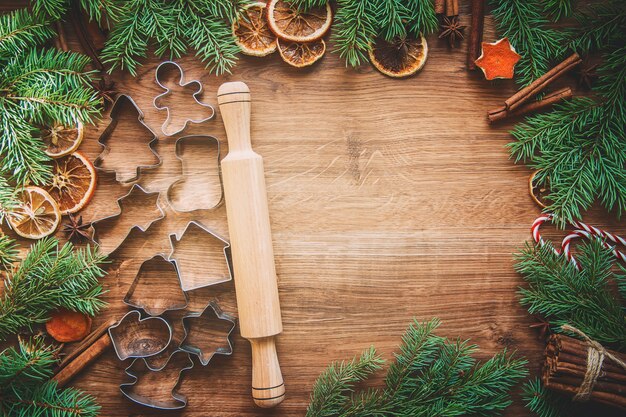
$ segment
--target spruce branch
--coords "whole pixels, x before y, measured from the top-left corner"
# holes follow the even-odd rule
[[[414,322],[407,329],[397,354],[387,373],[384,388],[354,391],[353,383],[367,381],[370,375],[380,367],[380,362],[361,374],[358,367],[371,362],[376,357],[373,349],[364,352],[360,360],[355,359],[347,363],[331,365],[316,381],[307,413],[307,417],[316,416],[407,416],[417,417],[497,414],[510,404],[509,391],[522,378],[526,375],[525,360],[515,359],[504,351],[498,353],[485,363],[479,364],[471,356],[478,348],[467,341],[451,341],[433,334],[439,323],[437,319],[424,323]]]
[[[16,241],[5,235],[0,235],[0,269],[8,270],[17,259],[18,253]]]
[[[572,403],[555,393],[545,388],[539,379],[535,378],[526,382],[523,387],[523,397],[526,407],[532,412],[539,417],[565,417],[569,415],[569,411]]]
[[[554,332],[561,332],[560,325],[567,324],[576,327],[593,339],[608,346],[613,346],[620,350],[626,348],[626,335],[624,331],[626,320],[623,307],[610,289],[610,283],[613,279],[620,280],[612,271],[615,259],[609,250],[603,247],[601,241],[594,240],[579,246],[579,254],[577,258],[581,266],[579,270],[563,256],[555,254],[550,244],[542,246],[529,244],[517,255],[515,268],[523,277],[527,285],[519,290],[520,303],[528,308],[529,313],[541,315],[552,323]]]
[[[508,37],[511,43],[522,57],[516,66],[516,81],[522,85],[526,85],[538,78],[550,69],[550,64],[557,59],[564,53],[561,46],[564,40],[563,33],[549,27],[550,21],[542,15],[543,2],[539,0],[490,0],[494,8],[492,12],[499,33],[504,37]]]
[[[45,238],[32,245],[30,250],[21,263],[13,270],[8,272],[5,281],[5,289],[3,297],[0,301],[0,340],[5,339],[7,335],[14,333],[25,327],[30,329],[35,324],[44,323],[48,320],[50,312],[60,308],[81,312],[93,316],[107,304],[98,297],[104,292],[98,280],[106,273],[99,267],[105,261],[105,257],[98,254],[96,248],[75,249],[70,242],[59,248],[57,239]]]
[[[573,13],[575,0],[543,0],[543,12],[550,17],[553,21],[557,22],[563,18],[570,17]]]
[[[335,18],[335,22],[332,35],[332,39],[336,45],[335,51],[345,60],[347,66],[355,67],[359,66],[362,62],[367,61],[367,53],[370,47],[370,44],[377,34],[378,23],[376,17],[376,12],[372,9],[370,2],[365,1],[361,2],[357,2],[350,0],[338,0],[338,10]]]
[[[31,13],[25,9],[19,9],[12,12],[0,15],[0,66],[4,60],[20,55],[23,52],[37,45],[41,44],[54,36],[55,32],[50,28],[50,21]]]
[[[5,406],[9,411],[10,415],[17,417],[28,417],[36,415],[52,416],[57,417],[96,417],[100,409],[96,402],[94,397],[79,390],[72,388],[58,389],[56,381],[48,381],[43,384],[26,393],[23,398],[9,398],[3,402],[10,403]]]
[[[36,337],[26,341],[20,340],[18,348],[10,347],[0,353],[0,388],[0,392],[5,395],[8,393],[13,395],[17,395],[25,389],[32,389],[34,385],[44,382],[52,376],[53,372],[52,367],[57,361],[57,350],[51,346],[45,346],[43,338]]]

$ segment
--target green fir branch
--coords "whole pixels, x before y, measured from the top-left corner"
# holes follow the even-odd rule
[[[381,360],[372,349],[365,351],[359,360],[355,358],[351,362],[331,365],[316,381],[307,412],[307,417],[320,416],[335,416],[339,417],[356,416],[406,416],[416,417],[474,415],[490,415],[497,414],[511,403],[509,392],[514,385],[527,374],[525,368],[526,360],[515,359],[504,351],[497,354],[485,363],[478,363],[470,356],[478,349],[467,341],[451,341],[433,334],[439,323],[437,319],[424,323],[414,322],[408,327],[399,350],[387,373],[384,388],[355,390],[354,384],[364,382],[381,366]]]
[[[543,0],[543,13],[550,17],[552,21],[557,22],[563,18],[570,17],[573,13],[575,4],[575,0]]]
[[[15,240],[5,235],[0,235],[0,269],[9,270],[15,261],[16,262],[19,252],[17,248],[18,246],[15,241]]]
[[[48,320],[50,312],[60,308],[81,312],[93,316],[107,304],[99,298],[104,293],[98,279],[106,274],[99,266],[105,261],[105,257],[98,254],[96,248],[75,249],[69,242],[60,248],[56,239],[46,238],[34,243],[22,262],[13,270],[8,272],[5,281],[5,289],[3,297],[0,301],[0,340],[4,339],[10,334],[15,333],[24,327],[31,328],[35,324],[44,323]]]
[[[552,63],[563,55],[562,45],[564,40],[563,33],[549,27],[550,22],[541,12],[543,8],[543,2],[539,0],[490,0],[493,7],[493,14],[498,32],[504,37],[508,37],[511,43],[522,57],[517,65],[515,78],[519,84],[526,85],[538,78],[550,69]]]
[[[523,399],[527,408],[538,417],[566,417],[570,415],[571,406],[571,402],[544,387],[539,379],[535,378],[526,382],[523,387]]]
[[[619,280],[612,271],[615,259],[610,250],[604,248],[601,241],[595,240],[579,246],[577,259],[581,266],[580,271],[564,256],[555,254],[551,244],[541,245],[527,245],[516,257],[517,262],[515,268],[523,277],[527,285],[519,290],[520,303],[528,308],[529,313],[538,314],[549,320],[554,331],[561,332],[560,325],[567,324],[576,327],[593,339],[603,344],[622,350],[626,348],[626,318],[623,307],[611,291],[610,284],[613,279]]]
[[[30,48],[43,43],[54,36],[55,32],[51,29],[49,20],[37,16],[31,13],[26,9],[19,9],[12,12],[0,15],[0,66],[4,60],[16,57]]]
[[[93,417],[97,416],[101,407],[96,402],[94,397],[79,390],[72,388],[58,389],[56,381],[49,381],[41,385],[26,393],[21,398],[10,397],[3,401],[5,408],[9,411],[9,415],[17,417],[29,417],[37,415],[60,417]]]
[[[39,384],[48,380],[53,374],[52,366],[57,362],[57,350],[51,346],[45,346],[43,338],[36,337],[26,341],[20,340],[18,348],[10,347],[0,353],[0,399],[6,395],[19,395],[21,391],[30,389]]]

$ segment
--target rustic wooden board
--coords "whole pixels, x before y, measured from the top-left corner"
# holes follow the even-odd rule
[[[204,100],[215,105],[217,87],[226,80],[242,80],[249,84],[253,98],[252,133],[255,148],[264,158],[285,333],[278,338],[278,349],[287,389],[286,399],[276,410],[262,411],[254,407],[249,393],[251,376],[249,344],[235,333],[235,353],[229,357],[215,357],[208,368],[197,366],[185,377],[180,390],[190,398],[185,411],[158,415],[212,416],[303,415],[314,380],[330,361],[347,359],[373,344],[389,359],[409,321],[439,317],[443,322],[439,334],[454,338],[470,338],[482,348],[477,357],[484,359],[505,347],[527,356],[535,373],[543,346],[528,327],[532,320],[518,304],[515,291],[522,282],[512,269],[512,255],[529,237],[529,225],[540,212],[527,194],[528,169],[512,164],[506,149],[509,125],[487,126],[485,112],[513,93],[514,85],[508,82],[490,83],[465,70],[465,46],[451,51],[434,36],[429,37],[430,57],[421,74],[406,80],[390,80],[366,65],[357,70],[347,69],[335,54],[327,54],[320,63],[306,70],[290,69],[277,55],[264,59],[242,58],[232,76],[209,76],[193,58],[179,60],[189,78],[200,78],[205,88]],[[224,207],[190,214],[176,214],[160,199],[167,216],[144,233],[133,232],[114,255],[109,274],[104,280],[110,308],[96,319],[96,324],[110,316],[119,317],[129,309],[121,302],[142,261],[168,249],[168,234],[180,233],[188,220],[198,220],[222,235],[228,236]],[[133,405],[120,394],[118,385],[126,380],[123,365],[109,352],[74,381],[74,385],[96,395],[103,407],[102,416],[152,416],[153,410]],[[121,73],[115,74],[117,90],[131,95],[145,114],[147,124],[157,132],[166,115],[152,108],[152,100],[161,91],[154,81],[155,60],[140,68],[137,79]],[[161,167],[144,172],[138,183],[150,190],[163,192],[181,173],[181,162],[174,156],[174,139],[160,135],[157,150],[163,159]],[[115,201],[129,189],[115,183],[113,175],[102,174],[94,200],[82,213],[87,221],[115,213]],[[233,287],[230,283],[192,292],[191,310],[198,310],[214,297],[226,311],[237,314]],[[214,134],[222,144],[222,155],[228,150],[219,112],[214,120],[189,128],[183,133]],[[117,147],[136,159],[132,141],[142,134],[132,127],[120,128],[115,135]],[[96,140],[108,122],[106,118],[95,128],[89,128],[81,149],[93,159],[101,152]],[[196,114],[192,101],[175,96],[171,103],[177,113]],[[624,231],[624,225],[607,221],[601,213],[589,218],[597,224]],[[518,397],[505,416],[526,416]],[[491,22],[488,18],[486,40],[494,39]],[[126,233],[121,226],[114,235]]]

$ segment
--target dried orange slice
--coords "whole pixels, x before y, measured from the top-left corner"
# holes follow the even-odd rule
[[[97,177],[95,169],[93,165],[84,155],[79,152],[74,152],[73,154],[54,160],[53,174],[52,183],[46,189],[57,203],[62,214],[67,214],[74,213],[82,209],[91,199],[95,190]]]
[[[378,71],[388,76],[398,78],[406,77],[412,75],[421,69],[424,65],[426,61],[428,53],[428,46],[425,38],[421,35],[417,38],[405,37],[401,38],[397,38],[390,42],[380,38],[371,46],[369,53],[370,61]]]
[[[45,153],[52,158],[58,158],[70,154],[78,148],[82,141],[84,134],[84,126],[80,121],[71,127],[67,127],[60,124],[56,124],[50,127],[45,127],[40,129],[40,136],[46,146]]]
[[[542,186],[536,183],[535,179],[539,171],[537,170],[532,173],[529,178],[529,193],[532,199],[542,208],[547,208],[547,205],[545,201],[546,197],[550,194],[550,190],[547,183]]]
[[[326,49],[326,45],[323,39],[317,41],[306,43],[301,43],[278,40],[277,42],[280,55],[284,61],[293,66],[300,68],[312,65],[324,55]]]
[[[293,5],[286,1],[278,0],[271,0],[267,6],[268,12],[268,20],[269,26],[276,36],[282,39],[294,42],[311,42],[322,38],[330,28],[332,20],[332,11],[328,1],[324,6],[311,8],[306,11],[300,11]]]
[[[57,204],[47,191],[38,187],[30,186],[25,188],[18,194],[21,204],[11,210],[7,215],[8,222],[12,229],[21,237],[32,239],[39,239],[47,236],[55,232],[61,221],[61,213]]]
[[[276,37],[269,28],[267,18],[267,12],[266,3],[262,2],[256,2],[245,6],[239,15],[238,19],[232,24],[232,30],[236,43],[244,54],[254,56],[265,56],[273,53],[276,49]]]
[[[64,343],[80,341],[88,335],[91,328],[92,318],[85,314],[64,309],[60,309],[52,314],[50,319],[46,323],[46,330],[50,336],[59,342]]]

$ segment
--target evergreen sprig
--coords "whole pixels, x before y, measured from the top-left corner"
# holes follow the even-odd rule
[[[435,31],[438,24],[433,4],[430,0],[365,0],[361,1],[345,0],[338,0],[332,35],[335,46],[335,51],[346,61],[346,65],[355,67],[367,60],[367,55],[371,45],[378,36],[390,41],[398,37],[417,36],[421,33],[427,35]],[[293,0],[294,5],[305,9],[326,4],[324,0]]]
[[[105,261],[105,257],[97,253],[95,248],[76,249],[70,242],[59,248],[58,240],[51,238],[45,238],[32,245],[30,250],[20,264],[14,269],[7,272],[4,294],[0,302],[0,341],[25,327],[30,329],[35,324],[44,323],[48,320],[50,312],[60,308],[81,312],[93,316],[107,304],[98,297],[104,292],[98,280],[106,274],[99,266]]]
[[[15,204],[15,190],[28,183],[42,185],[51,179],[50,159],[43,151],[44,146],[37,134],[38,126],[59,124],[72,125],[79,121],[87,124],[99,115],[101,101],[92,85],[96,74],[85,69],[89,59],[76,53],[36,48],[55,34],[50,27],[51,17],[23,10],[17,10],[0,16],[0,178],[0,217]]]
[[[529,313],[543,315],[552,325],[552,331],[561,332],[561,325],[568,324],[579,329],[594,340],[619,350],[626,350],[626,320],[624,300],[620,301],[610,289],[611,282],[619,282],[622,286],[625,278],[612,272],[615,259],[610,250],[604,248],[601,241],[594,240],[579,246],[579,253],[577,259],[582,269],[577,269],[565,256],[557,255],[549,243],[543,246],[528,244],[516,257],[517,262],[515,268],[523,277],[528,285],[519,291],[521,304],[528,308]]]
[[[5,269],[3,270],[9,269],[12,265],[17,259],[18,251],[16,241],[5,235],[0,235],[0,270]]]
[[[494,8],[492,11],[498,32],[504,37],[508,37],[511,43],[522,57],[516,66],[515,75],[516,81],[522,85],[526,85],[538,78],[550,69],[552,63],[564,54],[562,46],[565,38],[562,32],[549,27],[550,22],[542,13],[544,2],[540,0],[490,0]]]
[[[56,350],[49,346],[44,345],[42,339],[35,338],[29,341],[20,341],[18,349],[11,347],[0,353],[0,408],[5,416],[18,417],[47,416],[54,417],[96,417],[100,408],[93,397],[73,388],[59,389],[54,381],[49,380],[53,372],[52,366],[57,362]]]
[[[355,384],[364,382],[381,367],[382,361],[373,348],[366,350],[360,357],[348,362],[334,363],[319,377],[314,386],[306,417],[333,416],[410,416],[415,417],[473,415],[485,415],[496,414],[510,404],[509,391],[518,381],[526,375],[525,360],[515,359],[504,351],[498,353],[485,363],[478,363],[471,356],[478,348],[467,341],[451,341],[433,334],[440,323],[437,319],[424,323],[414,322],[408,328],[402,339],[400,349],[388,370],[384,388],[359,390],[355,392]]]
[[[523,397],[526,407],[532,412],[539,417],[561,417],[570,416],[569,411],[572,403],[561,396],[545,388],[539,379],[535,378],[526,382],[523,387]]]

